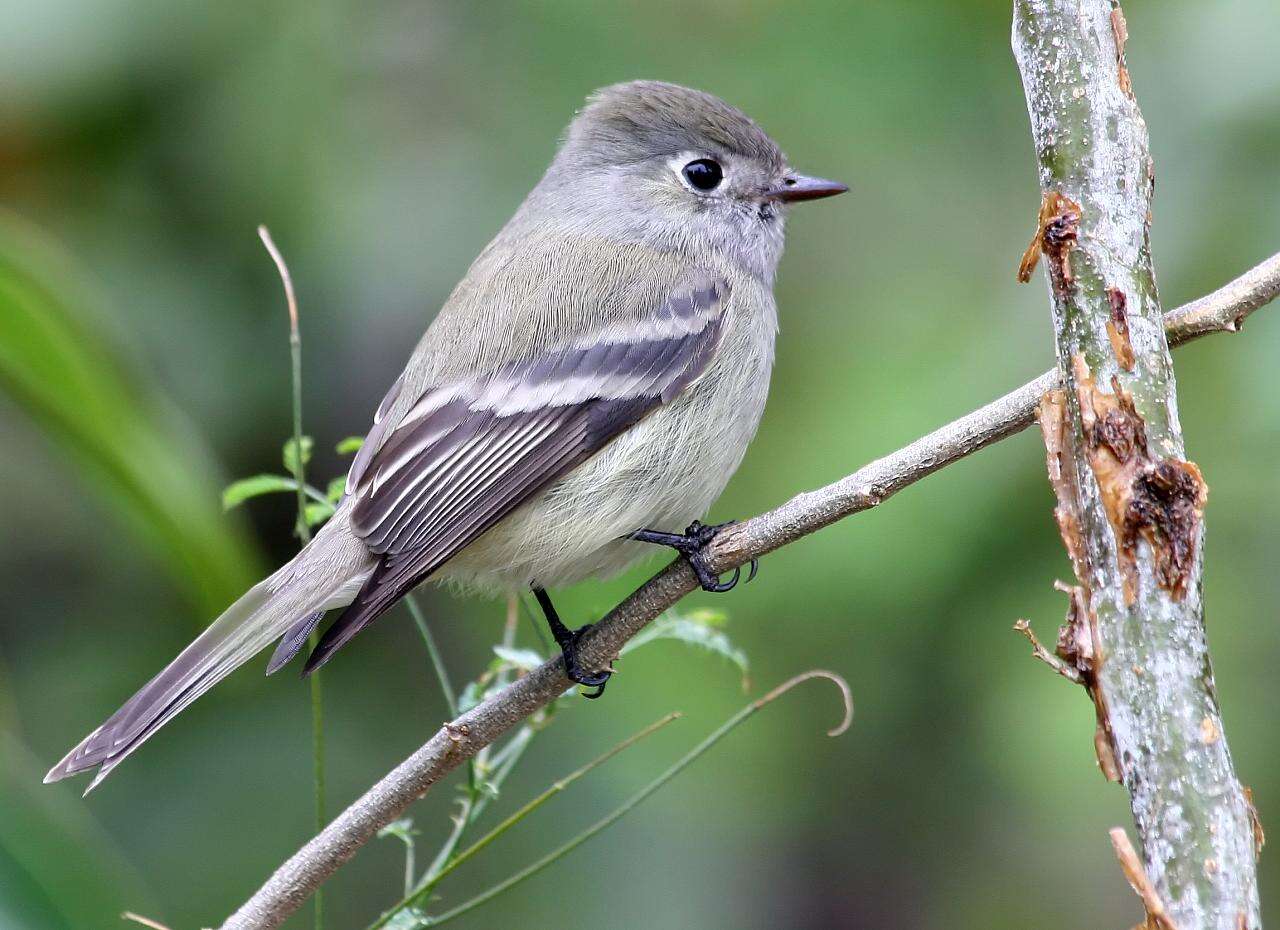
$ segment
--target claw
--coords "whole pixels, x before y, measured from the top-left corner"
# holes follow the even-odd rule
[[[669,533],[644,529],[633,532],[626,538],[649,543],[670,546],[678,551],[694,572],[700,585],[706,592],[721,593],[729,591],[738,585],[741,574],[741,567],[735,567],[732,576],[726,581],[721,581],[719,576],[712,573],[706,563],[703,551],[720,530],[731,525],[736,521],[714,525],[707,525],[695,520],[682,534]],[[750,563],[750,568],[747,583],[754,579],[758,571],[758,560],[753,558]]]
[[[732,590],[738,583],[741,572],[740,567],[735,567],[732,576],[727,582],[718,580],[718,579],[709,586],[703,585],[704,589],[714,593],[723,593]]]
[[[573,631],[565,642],[561,643],[565,667],[566,676],[576,684],[597,689],[592,693],[582,692],[583,696],[589,699],[596,699],[601,696],[612,673],[611,669],[594,672],[587,672],[582,669],[577,660],[577,646],[582,636],[591,628],[592,624],[587,624]]]

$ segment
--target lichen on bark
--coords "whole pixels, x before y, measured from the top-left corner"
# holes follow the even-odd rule
[[[1014,0],[1013,50],[1024,82],[1044,203],[1068,203],[1077,208],[1069,248],[1051,249],[1043,209],[1040,217],[1064,403],[1070,462],[1058,454],[1055,490],[1071,489],[1069,546],[1092,632],[1093,696],[1122,781],[1129,792],[1147,872],[1174,925],[1183,930],[1260,930],[1251,808],[1234,771],[1219,710],[1204,631],[1201,574],[1205,486],[1195,465],[1186,460],[1170,354],[1166,343],[1148,238],[1154,178],[1146,131],[1125,64],[1123,44],[1129,33],[1117,5],[1107,0]]]

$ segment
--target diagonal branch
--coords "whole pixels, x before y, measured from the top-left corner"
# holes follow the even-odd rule
[[[272,877],[222,925],[222,930],[265,930],[277,927],[366,842],[459,765],[569,688],[559,658],[527,675],[445,727],[366,792],[279,868]],[[977,410],[823,488],[798,495],[776,509],[726,529],[716,538],[708,552],[710,568],[723,573],[853,514],[866,510],[928,475],[1031,425],[1041,396],[1061,384],[1055,369]],[[693,572],[679,559],[645,583],[595,625],[580,647],[580,656],[586,667],[602,667],[644,626],[697,587]],[[1242,319],[1280,294],[1280,254],[1275,255],[1231,284],[1165,317],[1170,342],[1175,344],[1208,332],[1237,330]]]

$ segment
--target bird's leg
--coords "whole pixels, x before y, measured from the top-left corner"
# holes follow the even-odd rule
[[[595,692],[583,692],[583,696],[590,699],[600,698],[613,671],[586,672],[579,664],[577,658],[577,645],[582,636],[591,628],[592,624],[587,624],[575,630],[568,629],[562,622],[545,589],[533,585],[532,591],[544,614],[547,624],[554,639],[561,648],[566,675],[577,684],[598,688]]]
[[[705,525],[695,520],[682,534],[670,533],[644,529],[632,533],[628,538],[637,541],[668,546],[675,549],[686,561],[694,572],[702,588],[710,592],[727,592],[737,585],[740,575],[740,567],[735,567],[731,579],[722,583],[718,576],[711,572],[706,562],[704,551],[719,531],[737,521],[714,525]],[[750,568],[747,583],[754,579],[758,570],[758,560],[753,558],[750,562]]]

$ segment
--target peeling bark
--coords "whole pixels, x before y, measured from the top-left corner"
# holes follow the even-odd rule
[[[1055,586],[1069,597],[1067,616],[1059,630],[1056,656],[1073,671],[1094,704],[1096,720],[1094,747],[1099,769],[1109,781],[1121,781],[1120,770],[1116,760],[1105,697],[1098,685],[1097,671],[1099,659],[1097,617],[1090,607],[1088,552],[1083,532],[1082,501],[1076,481],[1074,462],[1077,455],[1070,423],[1066,391],[1059,389],[1046,393],[1037,411],[1037,416],[1046,448],[1046,462],[1050,483],[1057,500],[1054,515],[1079,584],[1073,585],[1056,582]]]
[[[1017,281],[1027,283],[1038,264],[1041,253],[1047,256],[1050,263],[1050,278],[1056,289],[1064,291],[1069,290],[1074,280],[1070,263],[1070,252],[1077,240],[1081,206],[1057,191],[1046,191],[1043,197],[1037,223],[1037,229],[1028,248],[1023,254],[1017,275]]]
[[[1146,135],[1123,55],[1129,29],[1118,6],[1107,0],[1014,0],[1013,46],[1026,92],[1043,194],[1038,240],[1046,257],[1062,387],[1039,406],[1058,521],[1077,578],[1058,654],[1080,672],[1097,709],[1099,761],[1105,772],[1111,764],[1128,791],[1145,863],[1139,875],[1127,870],[1157,926],[1198,930],[1260,930],[1251,805],[1234,771],[1215,691],[1203,625],[1200,576],[1206,487],[1197,467],[1185,459],[1171,360],[1164,334],[1148,239],[1154,175]]]
[[[1118,363],[1127,371],[1133,371],[1136,362],[1130,339],[1127,312],[1127,299],[1123,291],[1111,287],[1107,292],[1112,312],[1111,318],[1107,324],[1107,334]]]

